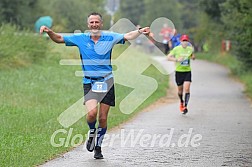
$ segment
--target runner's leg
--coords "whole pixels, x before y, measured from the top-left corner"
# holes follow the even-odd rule
[[[86,117],[87,123],[88,125],[90,130],[89,131],[88,142],[87,140],[86,146],[87,150],[91,152],[94,150],[95,144],[95,133],[96,129],[95,124],[96,126],[96,119],[98,110],[97,109],[97,100],[93,99],[86,101],[85,104],[86,105],[88,112]]]
[[[181,86],[178,86],[178,95],[180,99],[180,102],[183,103],[184,102],[183,99],[183,85],[179,85]]]
[[[102,103],[100,104],[99,119],[99,123],[97,137],[97,141],[96,146],[100,146],[101,148],[101,144],[107,129],[107,120],[108,114],[110,107],[109,105]]]
[[[190,97],[190,88],[191,82],[189,81],[185,81],[184,83],[185,97],[185,107],[187,107]]]
[[[97,137],[96,143],[95,150],[94,158],[98,159],[102,159],[103,157],[102,153],[101,148],[102,141],[107,130],[107,120],[108,114],[110,107],[109,105],[102,103],[100,103],[99,118],[99,124],[98,128]]]

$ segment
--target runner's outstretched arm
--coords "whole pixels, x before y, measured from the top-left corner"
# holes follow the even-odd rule
[[[64,40],[62,36],[56,33],[47,27],[45,26],[41,26],[40,30],[40,34],[43,34],[41,33],[46,32],[48,35],[54,42],[59,43],[64,43]]]
[[[147,35],[150,33],[150,28],[148,27],[143,27],[145,28],[140,28],[142,29],[132,31],[125,34],[124,37],[125,40],[134,40],[135,39],[142,34]]]

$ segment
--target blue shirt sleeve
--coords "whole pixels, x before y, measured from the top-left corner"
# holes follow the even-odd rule
[[[80,41],[80,35],[70,35],[68,36],[63,36],[64,41],[66,46],[77,46],[78,44],[79,39]]]
[[[124,34],[114,33],[112,33],[115,43],[116,44],[124,44],[125,42],[124,38]]]

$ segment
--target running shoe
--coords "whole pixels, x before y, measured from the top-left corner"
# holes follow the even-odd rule
[[[183,102],[181,102],[180,105],[180,111],[183,112],[184,108],[185,108]]]
[[[86,147],[89,152],[92,152],[94,150],[95,146],[95,142],[96,132],[95,134],[96,130],[97,129],[90,129],[88,137],[88,141],[86,143]]]
[[[102,150],[101,152],[101,147],[97,146],[95,148],[94,154],[95,152],[94,157],[96,159],[103,159]]]
[[[188,112],[187,106],[186,108],[185,106],[182,113],[185,114]]]

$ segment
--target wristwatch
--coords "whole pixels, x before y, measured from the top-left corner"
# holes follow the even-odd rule
[[[142,34],[144,32],[139,31],[143,28],[139,28],[138,31],[138,33]]]

